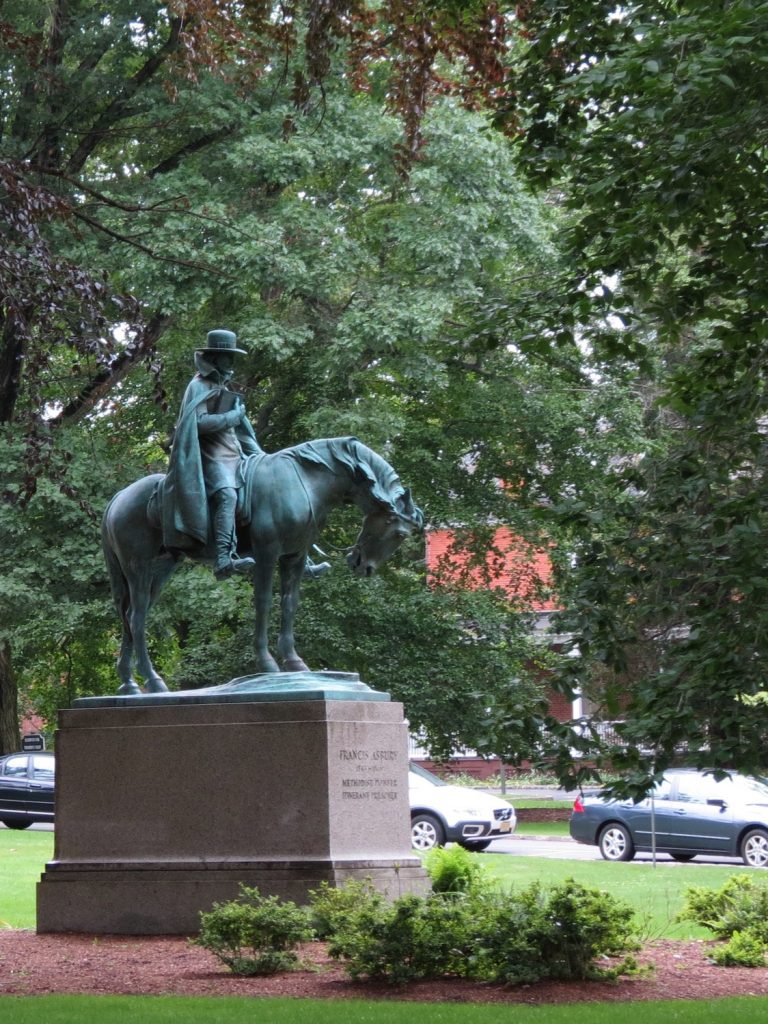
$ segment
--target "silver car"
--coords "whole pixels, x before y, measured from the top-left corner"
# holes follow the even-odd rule
[[[472,851],[479,852],[486,850],[492,840],[510,835],[516,827],[516,813],[509,803],[489,794],[477,790],[448,784],[419,765],[411,763],[409,774],[409,792],[412,832],[412,846],[421,853],[449,842],[455,842]]]

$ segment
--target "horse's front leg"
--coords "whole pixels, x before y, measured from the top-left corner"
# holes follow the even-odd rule
[[[271,673],[279,672],[278,664],[271,654],[268,647],[268,628],[272,597],[272,587],[276,557],[271,557],[262,552],[256,555],[256,565],[253,575],[253,585],[255,620],[254,639],[256,666],[260,672]]]
[[[294,623],[299,601],[300,585],[307,557],[303,553],[298,556],[285,556],[280,559],[281,607],[281,617],[278,644],[278,654],[283,672],[292,672],[309,671],[308,667],[295,651]]]
[[[120,650],[116,666],[117,674],[121,684],[116,693],[122,695],[131,695],[140,694],[141,690],[132,673],[132,666],[134,654],[133,640],[127,618],[128,612],[123,612],[122,617],[122,634]]]

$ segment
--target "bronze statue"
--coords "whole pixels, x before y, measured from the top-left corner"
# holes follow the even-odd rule
[[[240,397],[226,386],[233,375],[235,354],[246,354],[236,346],[236,335],[227,329],[208,332],[206,347],[195,352],[196,374],[187,387],[176,426],[167,475],[164,482],[162,506],[163,544],[169,550],[185,551],[206,544],[212,529],[215,546],[214,576],[221,580],[235,573],[249,573],[256,565],[251,557],[239,558],[236,552],[235,516],[238,492],[244,484],[243,471],[247,456],[263,454]]]
[[[156,474],[136,481],[112,497],[102,520],[102,542],[113,594],[122,625],[122,642],[117,664],[121,695],[142,692],[132,674],[134,661],[150,693],[168,689],[152,664],[146,647],[146,617],[163,586],[184,557],[213,563],[219,578],[242,572],[253,575],[257,671],[263,672],[299,672],[309,670],[296,651],[293,631],[301,578],[329,509],[351,501],[365,513],[362,529],[346,560],[356,574],[369,577],[412,531],[423,527],[423,515],[389,463],[353,437],[310,441],[273,454],[263,453],[239,401],[227,386],[237,348],[233,332],[215,331],[208,334],[208,345],[197,354],[198,373],[185,393],[167,476]],[[281,617],[276,660],[268,650],[267,635],[275,565],[280,567]],[[238,496],[239,517],[236,524],[232,496]],[[211,516],[207,498],[213,498]]]

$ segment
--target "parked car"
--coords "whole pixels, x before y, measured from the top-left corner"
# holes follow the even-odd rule
[[[409,790],[413,847],[421,853],[453,841],[468,849],[477,852],[487,849],[493,839],[501,838],[512,833],[516,826],[516,815],[510,804],[489,794],[464,787],[450,785],[422,767],[411,762],[409,774]]]
[[[54,817],[54,791],[55,757],[52,752],[19,752],[0,757],[0,822],[11,829],[25,829],[34,822],[52,822]]]
[[[699,854],[739,857],[750,867],[768,867],[768,779],[745,776],[733,773],[718,781],[712,772],[700,772],[690,769],[668,770],[649,796],[638,803],[614,800],[600,793],[576,798],[570,820],[570,835],[578,842],[598,846],[604,859],[611,861],[629,861],[637,851],[652,851],[667,854],[677,861],[687,862]]]

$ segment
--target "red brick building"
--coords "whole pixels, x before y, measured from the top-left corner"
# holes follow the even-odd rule
[[[460,535],[449,529],[429,530],[426,540],[426,558],[429,577],[434,581],[457,583],[470,588],[489,587],[502,589],[520,609],[535,615],[535,631],[545,643],[556,644],[560,638],[550,633],[550,618],[559,607],[552,589],[552,562],[546,550],[536,549],[506,527],[498,527],[493,534],[493,542],[482,560],[461,546]],[[498,771],[499,761],[486,761],[469,752],[453,759],[448,768],[453,771],[470,773],[482,778]],[[561,694],[551,691],[548,695],[550,710],[559,721],[568,721],[582,714],[581,700],[571,702]],[[412,755],[418,759],[418,748],[414,745]]]

